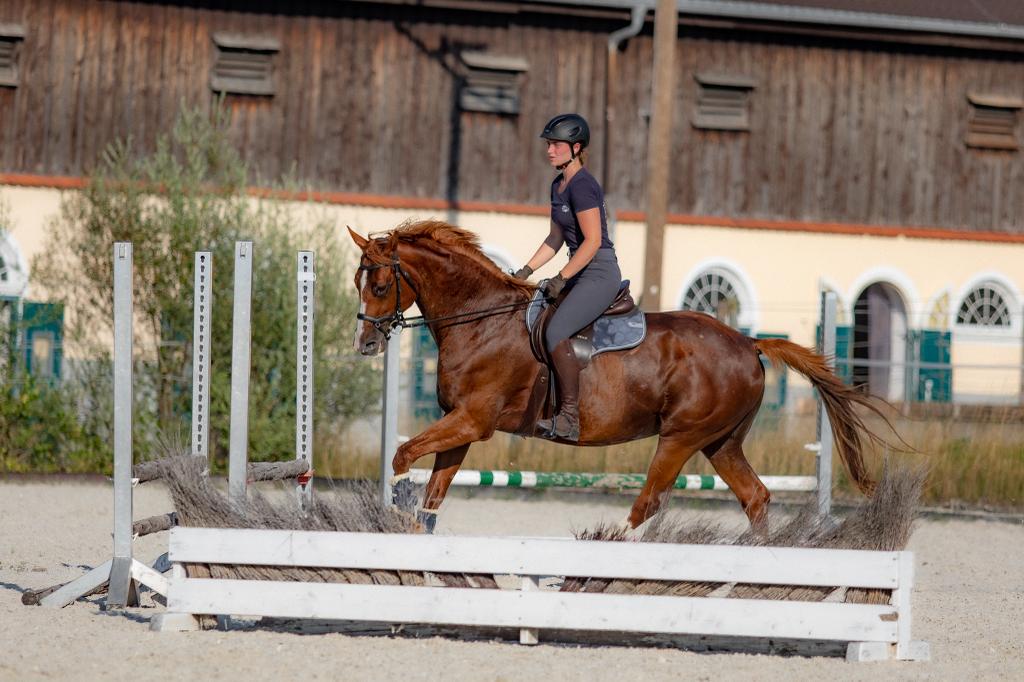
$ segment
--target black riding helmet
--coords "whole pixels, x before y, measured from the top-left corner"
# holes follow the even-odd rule
[[[545,126],[540,136],[543,139],[567,142],[570,146],[571,157],[575,159],[576,153],[574,147],[575,143],[581,143],[581,151],[589,145],[590,137],[590,129],[585,119],[577,113],[558,115],[551,119]]]

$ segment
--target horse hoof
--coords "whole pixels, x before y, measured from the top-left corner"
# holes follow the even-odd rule
[[[417,500],[415,485],[411,479],[407,478],[402,478],[394,483],[392,489],[392,503],[400,510],[412,514],[415,508]]]
[[[426,534],[433,534],[436,524],[438,514],[438,510],[430,510],[420,509],[417,513],[417,520],[420,525],[422,525]]]

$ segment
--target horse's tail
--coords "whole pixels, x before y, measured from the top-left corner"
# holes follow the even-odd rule
[[[832,426],[835,446],[852,479],[860,491],[869,496],[874,491],[875,483],[866,470],[862,455],[864,437],[878,445],[889,446],[887,442],[868,429],[855,407],[862,406],[879,416],[896,435],[895,428],[870,397],[861,391],[843,383],[830,368],[825,357],[809,349],[784,339],[757,339],[754,344],[756,350],[774,364],[784,364],[806,377],[819,392]]]

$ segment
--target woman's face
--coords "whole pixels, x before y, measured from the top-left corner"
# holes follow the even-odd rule
[[[551,166],[556,168],[569,162],[572,158],[570,146],[566,141],[546,140],[547,157]]]

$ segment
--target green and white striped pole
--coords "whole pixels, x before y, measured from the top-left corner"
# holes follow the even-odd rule
[[[521,488],[548,488],[630,490],[642,488],[646,482],[646,474],[588,473],[487,470],[459,470],[451,485],[469,487]],[[809,492],[817,489],[817,479],[813,476],[765,476],[760,478],[772,492]],[[673,487],[677,490],[713,490],[726,491],[730,489],[720,477],[712,475],[684,475],[678,477]],[[414,483],[421,485],[427,482],[431,472],[426,469],[412,469],[411,478]]]

